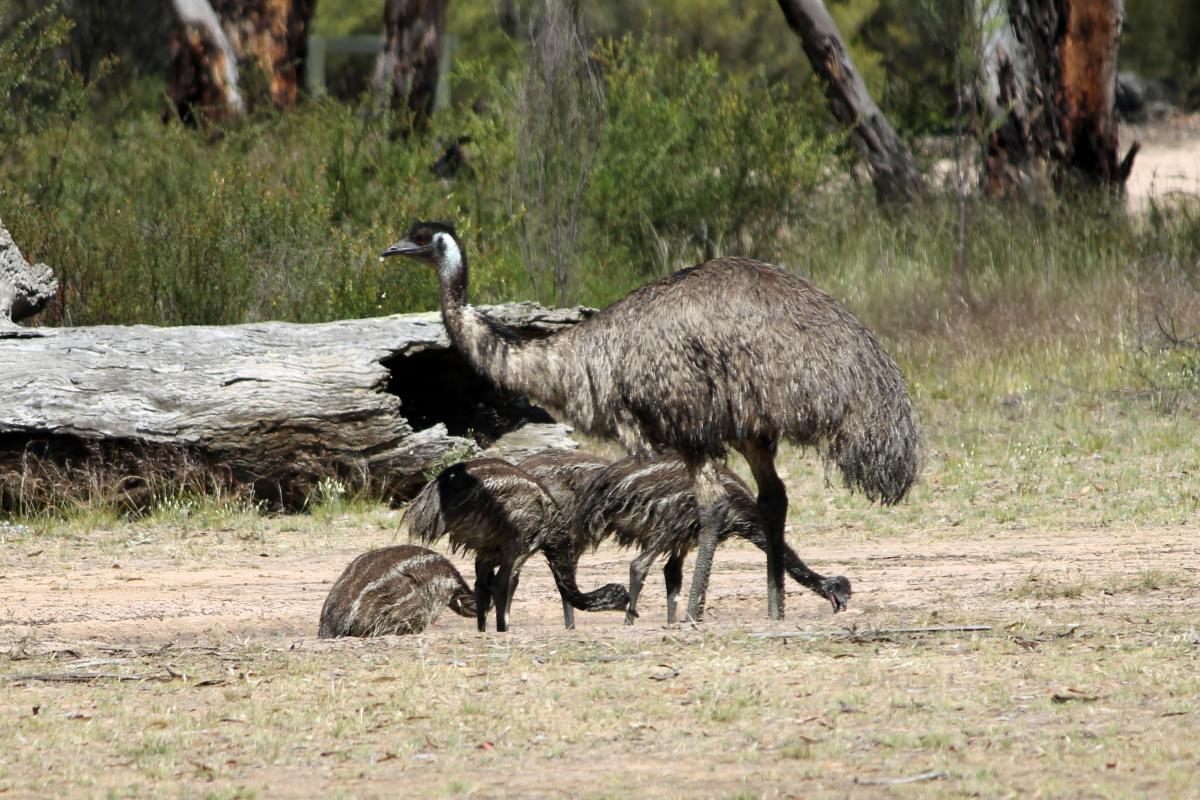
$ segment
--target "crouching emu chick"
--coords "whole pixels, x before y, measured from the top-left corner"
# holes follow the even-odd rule
[[[425,548],[409,545],[397,545],[370,551],[354,559],[334,584],[322,608],[318,636],[323,639],[347,636],[363,637],[419,633],[433,623],[447,605],[460,616],[475,617],[475,602],[473,594],[453,564],[443,556]]]
[[[698,541],[701,529],[700,510],[687,466],[682,459],[665,456],[645,461],[628,456],[595,473],[582,490],[575,511],[573,531],[577,548],[593,547],[610,535],[623,547],[636,547],[641,551],[630,564],[629,602],[625,624],[632,624],[637,615],[637,600],[649,569],[660,552],[669,554],[663,570],[667,592],[667,623],[675,623],[677,601],[682,583],[682,566],[688,552]],[[720,465],[715,469],[722,491],[712,508],[720,542],[736,534],[767,551],[767,531],[758,505],[746,484],[728,468]],[[843,576],[825,577],[811,570],[785,542],[783,549],[784,570],[796,581],[829,601],[835,613],[845,608],[852,592],[849,580]]]
[[[576,586],[571,542],[565,518],[545,485],[517,467],[496,458],[482,458],[451,465],[424,487],[407,509],[403,518],[411,536],[429,544],[448,535],[452,552],[474,552],[476,579],[474,590],[478,630],[485,632],[488,608],[494,601],[497,631],[505,632],[521,569],[530,556],[539,551],[545,555],[563,602],[565,624],[571,628],[574,619],[565,611],[570,607],[591,611],[625,609],[629,599],[624,586],[611,583],[585,595]]]

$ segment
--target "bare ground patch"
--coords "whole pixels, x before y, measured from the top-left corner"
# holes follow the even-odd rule
[[[793,591],[785,624],[767,622],[761,553],[738,545],[720,550],[710,594],[710,621],[701,627],[665,628],[661,579],[649,582],[638,626],[625,629],[618,614],[581,614],[576,632],[562,631],[558,599],[544,564],[530,562],[514,605],[512,635],[477,634],[471,622],[448,613],[424,636],[330,643],[314,639],[318,611],[331,582],[355,554],[395,538],[389,530],[364,530],[319,537],[301,531],[202,547],[167,539],[134,544],[61,541],[5,546],[0,576],[0,794],[7,796],[180,794],[186,796],[648,796],[1043,795],[1047,796],[1182,795],[1193,790],[1198,760],[1200,573],[1194,529],[945,530],[873,537],[868,533],[790,537],[816,569],[851,576],[856,592],[849,612],[834,617],[820,598]],[[628,554],[607,548],[586,559],[580,585],[594,585],[626,575]],[[911,633],[895,629],[989,625],[987,631]]]

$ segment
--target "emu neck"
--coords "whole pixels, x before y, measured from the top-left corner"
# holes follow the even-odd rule
[[[476,371],[506,391],[524,396],[552,410],[561,410],[563,405],[557,379],[552,373],[547,340],[523,340],[467,303],[467,270],[465,259],[457,270],[439,271],[441,304],[443,320],[452,343],[464,356]]]

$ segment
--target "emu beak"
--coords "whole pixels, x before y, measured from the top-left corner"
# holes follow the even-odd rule
[[[400,255],[412,257],[419,257],[428,255],[431,251],[431,247],[419,245],[407,239],[402,239],[388,248],[380,254],[380,261],[386,258]]]

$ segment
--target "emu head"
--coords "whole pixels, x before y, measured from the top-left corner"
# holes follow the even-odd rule
[[[844,610],[847,606],[852,593],[850,581],[845,576],[832,576],[822,580],[820,586],[820,593],[831,602],[834,613]]]
[[[401,255],[430,264],[435,268],[442,279],[447,280],[457,276],[463,270],[465,263],[462,250],[453,227],[447,223],[432,221],[428,222],[414,221],[407,235],[381,253],[380,259]]]
[[[629,603],[629,595],[624,585],[612,583],[603,586],[587,594],[588,599],[587,610],[592,611],[626,610]]]

